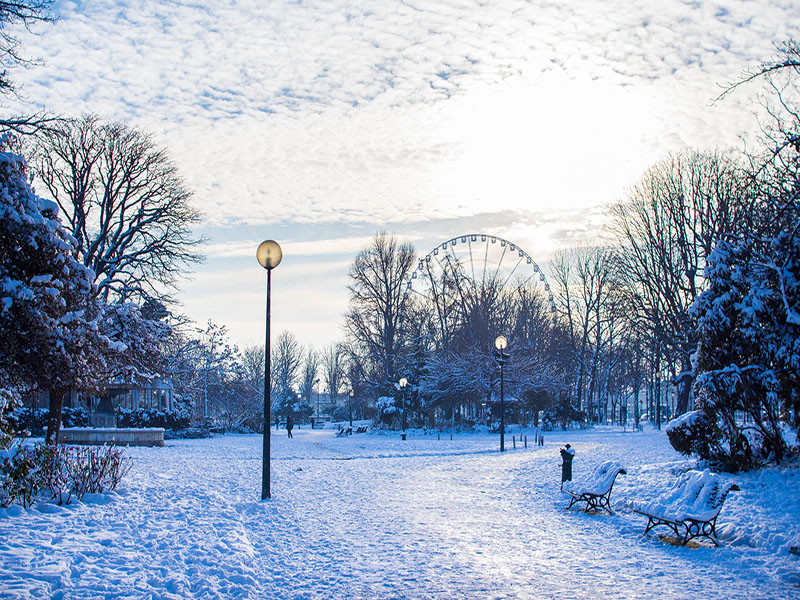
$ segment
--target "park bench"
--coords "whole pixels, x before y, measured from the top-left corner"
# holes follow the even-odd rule
[[[363,433],[366,433],[368,428],[365,424],[364,426],[358,426],[355,432],[357,434]]]
[[[704,537],[710,539],[716,546],[720,545],[716,536],[716,520],[730,491],[739,491],[739,486],[722,480],[721,476],[705,471],[689,471],[680,477],[663,497],[647,503],[637,503],[633,505],[634,512],[647,516],[648,520],[644,535],[656,526],[663,525],[669,527],[684,546],[693,538]]]
[[[607,461],[596,467],[586,481],[567,481],[563,483],[562,490],[571,496],[570,504],[567,509],[580,502],[586,502],[585,512],[596,512],[602,509],[613,515],[609,502],[610,496],[617,474],[627,474],[625,470],[620,463],[613,461]]]
[[[338,437],[342,437],[350,435],[352,435],[353,431],[351,426],[347,428],[341,428],[336,432],[335,436]]]

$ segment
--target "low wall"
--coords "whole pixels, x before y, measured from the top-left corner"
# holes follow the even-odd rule
[[[164,446],[164,428],[143,428],[139,429],[127,428],[61,428],[58,439],[59,443],[87,445],[99,445],[108,444],[132,446]]]

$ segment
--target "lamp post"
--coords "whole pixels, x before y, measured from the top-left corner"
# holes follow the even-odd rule
[[[402,398],[402,427],[403,433],[401,439],[404,440],[406,439],[406,416],[405,393],[405,388],[408,382],[406,378],[401,378],[398,383],[400,387]]]
[[[354,390],[351,389],[349,393],[349,400],[348,404],[349,414],[349,420],[350,428],[352,429],[353,424],[352,419],[352,407],[354,396]]]
[[[264,394],[262,468],[262,486],[261,499],[271,498],[270,483],[270,415],[271,407],[270,386],[271,382],[270,347],[271,292],[271,271],[282,261],[282,251],[278,243],[273,240],[266,240],[259,245],[257,251],[257,259],[260,265],[267,270],[266,299],[265,363],[264,372]]]
[[[319,420],[320,412],[320,396],[319,389],[318,385],[320,381],[319,379],[315,379],[313,383],[312,390],[314,386],[315,387],[317,388],[317,410],[316,415],[318,420]]]
[[[500,448],[501,453],[505,450],[504,445],[504,365],[510,357],[509,354],[505,353],[504,351],[508,343],[507,339],[503,335],[496,337],[495,344],[496,350],[495,357],[500,367]]]

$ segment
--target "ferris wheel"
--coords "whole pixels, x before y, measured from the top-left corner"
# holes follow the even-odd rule
[[[494,235],[474,233],[455,237],[440,244],[421,258],[406,283],[405,300],[410,312],[417,308],[428,308],[443,330],[449,327],[448,323],[454,319],[464,319],[464,305],[473,306],[489,296],[515,296],[525,295],[538,298],[548,312],[554,315],[556,308],[553,295],[544,273],[528,253],[514,243]]]

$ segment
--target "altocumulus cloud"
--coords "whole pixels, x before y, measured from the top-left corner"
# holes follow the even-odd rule
[[[76,93],[87,99],[90,108],[116,105],[121,117],[143,118],[157,111],[183,122],[262,113],[308,113],[334,105],[355,106],[380,99],[390,106],[436,101],[478,81],[492,83],[513,75],[534,73],[546,68],[583,71],[618,81],[662,78],[696,64],[717,73],[736,73],[747,61],[770,54],[771,44],[798,29],[798,16],[793,0],[741,1],[618,0],[494,1],[460,0],[401,2],[395,0],[331,1],[153,1],[96,1],[57,3],[60,19],[42,39],[26,39],[26,46],[34,55],[46,57],[52,72],[75,73],[86,88]],[[31,97],[57,101],[32,85]],[[71,108],[75,93],[65,96],[63,108]],[[46,87],[49,82],[33,73],[34,80]]]
[[[25,52],[44,59],[47,65],[16,74],[33,106],[61,113],[93,112],[138,123],[158,132],[173,151],[210,222],[220,225],[242,222],[400,222],[475,214],[485,209],[483,184],[473,181],[475,166],[459,162],[481,145],[503,165],[531,147],[519,144],[511,150],[497,138],[472,139],[462,133],[464,121],[452,120],[452,106],[469,123],[510,107],[487,103],[469,114],[473,94],[513,84],[508,92],[529,100],[527,110],[547,112],[545,120],[568,123],[575,115],[557,113],[560,86],[591,97],[595,90],[649,89],[631,100],[642,104],[659,95],[675,95],[653,109],[671,112],[671,121],[682,120],[682,132],[658,132],[661,142],[648,149],[647,158],[682,143],[691,143],[697,105],[709,102],[716,82],[731,80],[745,67],[772,53],[772,43],[800,30],[800,17],[793,0],[733,1],[560,0],[320,1],[97,1],[56,3],[59,19],[40,36],[24,36]],[[499,168],[499,173],[488,173],[484,181],[507,181],[508,208],[524,208],[531,198],[518,190],[532,183]],[[563,131],[534,121],[516,132],[518,138],[535,133],[537,147],[548,147]],[[510,122],[524,117],[522,101],[507,116]],[[582,137],[609,138],[608,133],[588,131]],[[595,117],[591,105],[577,109]],[[483,197],[468,197],[476,187]]]
[[[57,1],[58,22],[21,35],[25,55],[43,59],[46,64],[11,74],[23,87],[23,99],[6,102],[5,110],[24,113],[39,109],[70,115],[92,112],[145,127],[170,149],[205,216],[211,257],[186,296],[191,317],[232,323],[246,314],[260,315],[261,284],[250,282],[255,244],[266,235],[287,243],[286,279],[296,258],[300,285],[313,280],[323,301],[317,310],[291,311],[311,300],[307,292],[285,295],[287,324],[304,338],[336,336],[312,331],[335,322],[343,309],[346,266],[359,246],[375,231],[385,227],[419,243],[422,250],[455,235],[480,229],[512,239],[543,262],[554,248],[576,243],[598,231],[605,204],[616,199],[650,164],[678,147],[738,144],[737,136],[754,128],[752,97],[745,90],[712,106],[723,85],[774,52],[773,43],[800,36],[798,0],[267,0],[173,0]],[[221,286],[245,290],[241,306],[213,296],[192,306]],[[312,270],[313,261],[330,257],[325,278]],[[247,321],[234,326],[240,338],[260,328]]]

